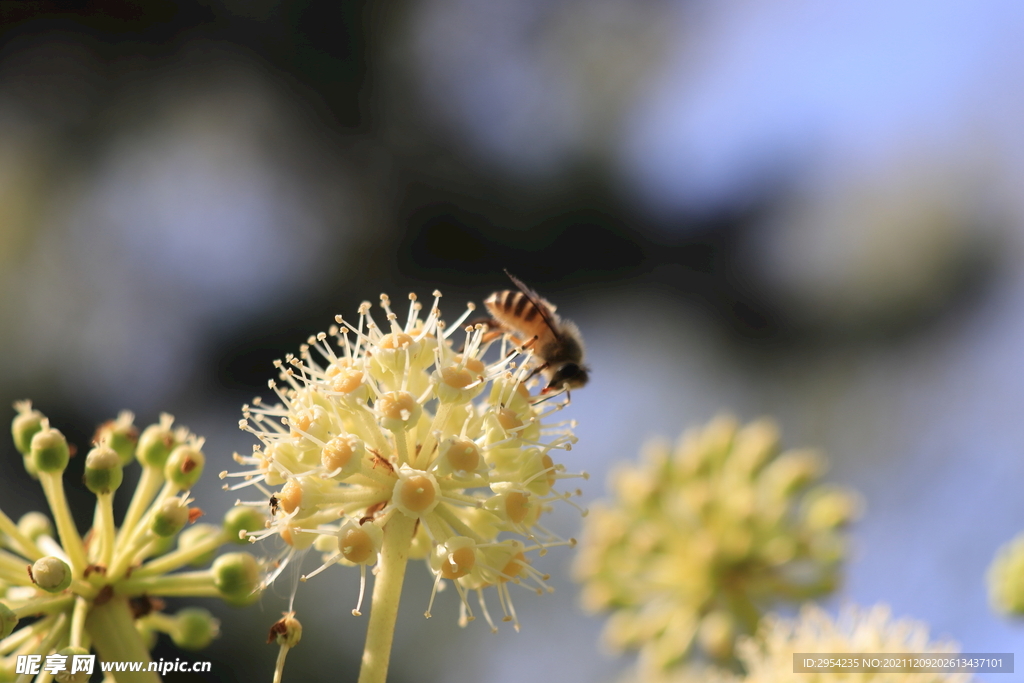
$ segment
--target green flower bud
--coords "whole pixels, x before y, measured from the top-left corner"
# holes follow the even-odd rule
[[[96,495],[111,493],[119,487],[123,480],[122,460],[118,452],[107,446],[101,445],[91,449],[86,458],[83,480],[87,488]]]
[[[32,437],[42,429],[42,421],[44,417],[42,413],[32,409],[30,401],[22,401],[15,404],[18,413],[12,421],[12,436],[17,450],[24,455],[30,455]]]
[[[151,558],[160,556],[168,552],[175,546],[176,538],[174,534],[165,537],[157,536],[153,541],[155,542],[150,546],[149,555]]]
[[[265,528],[266,520],[266,515],[252,507],[244,506],[238,506],[231,509],[224,517],[223,528],[231,540],[237,544],[248,544],[247,539],[243,536],[242,532],[250,533]]]
[[[67,465],[70,457],[70,450],[66,439],[60,431],[52,428],[45,426],[32,437],[31,444],[31,457],[34,468],[39,472],[58,473],[63,472]]]
[[[163,468],[170,454],[177,444],[177,440],[171,428],[174,419],[167,414],[163,414],[159,423],[148,426],[142,433],[138,440],[136,451],[136,459],[145,467]]]
[[[999,549],[987,573],[987,579],[990,601],[994,609],[1002,613],[1020,616],[1024,613],[1024,532]]]
[[[29,569],[31,579],[39,588],[52,593],[57,593],[69,588],[72,578],[72,573],[70,568],[62,559],[52,556],[48,556],[39,559]]]
[[[37,470],[34,464],[31,455],[32,454],[22,455],[23,459],[23,464],[26,471],[33,479],[38,479],[39,475]]]
[[[72,665],[72,657],[76,655],[87,655],[90,653],[85,648],[73,646],[69,646],[59,650],[56,654],[66,657],[66,663],[65,670],[55,675],[53,679],[59,683],[88,683],[91,674],[81,671],[75,673],[71,673]]]
[[[240,552],[223,554],[215,560],[212,566],[215,586],[226,599],[244,599],[254,593],[260,584],[260,569],[257,561],[252,554]]]
[[[211,524],[200,523],[193,525],[182,531],[178,538],[178,548],[185,552],[200,543],[219,534],[221,529]],[[216,553],[216,549],[211,549],[210,551],[194,559],[189,564],[196,567],[203,566],[212,561]]]
[[[187,490],[192,488],[201,476],[205,462],[205,456],[199,449],[188,445],[180,445],[174,449],[168,458],[164,466],[164,474],[167,479],[182,490]]]
[[[808,497],[804,504],[804,517],[809,528],[813,530],[831,530],[845,527],[853,521],[860,515],[861,501],[853,492],[840,487],[830,486],[819,486],[808,493]]]
[[[184,608],[176,614],[177,626],[170,633],[173,642],[179,647],[190,650],[197,650],[207,647],[213,639],[219,635],[219,621],[207,610],[200,608]]]
[[[0,639],[5,638],[13,632],[19,622],[18,618],[12,610],[4,603],[0,603]]]
[[[119,457],[120,464],[124,466],[130,463],[136,450],[139,439],[138,429],[133,424],[134,416],[131,412],[122,411],[116,420],[109,421],[101,425],[97,430],[94,437],[94,443],[108,447],[114,450]]]
[[[178,498],[172,498],[163,502],[155,513],[151,527],[152,532],[161,537],[171,537],[183,528],[189,519],[189,508]]]
[[[271,637],[278,645],[289,648],[295,647],[300,642],[302,633],[302,627],[300,622],[294,617],[293,613],[289,613],[273,625],[270,632]]]
[[[34,542],[42,535],[48,535],[52,537],[55,533],[50,519],[45,514],[35,511],[27,513],[20,518],[17,524],[18,530],[25,536]]]

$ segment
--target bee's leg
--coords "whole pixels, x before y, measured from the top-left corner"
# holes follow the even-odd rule
[[[534,369],[524,382],[528,381],[542,371],[549,367],[549,363],[545,363],[541,365]],[[549,389],[545,389],[542,393],[546,393]]]
[[[566,402],[559,408],[563,408],[567,406],[571,403],[571,396],[570,391],[567,386],[560,391],[550,392],[547,388],[540,393],[544,397],[534,401],[530,404],[535,406],[550,400],[560,395],[564,392],[566,396]]]

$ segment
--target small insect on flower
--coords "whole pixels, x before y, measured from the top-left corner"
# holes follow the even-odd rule
[[[518,342],[533,352],[542,364],[535,369],[534,373],[541,372],[548,382],[542,393],[546,393],[564,388],[568,390],[584,386],[589,378],[589,369],[583,365],[584,349],[580,333],[576,325],[570,321],[561,319],[555,312],[556,307],[543,298],[506,270],[506,273],[518,290],[506,290],[493,293],[484,302],[496,325],[509,332],[514,332],[529,338]]]

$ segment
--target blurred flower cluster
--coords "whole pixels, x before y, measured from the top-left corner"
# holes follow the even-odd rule
[[[819,607],[806,604],[794,620],[770,615],[763,620],[756,637],[743,639],[738,649],[738,655],[747,672],[743,683],[776,683],[793,680],[793,653],[805,652],[848,654],[893,653],[948,654],[958,652],[956,644],[949,641],[934,642],[929,640],[928,626],[924,623],[908,619],[893,619],[887,606],[879,605],[869,608],[846,606],[835,619]],[[865,683],[963,683],[971,679],[967,673],[865,672],[850,674],[844,679],[840,673],[799,673],[800,680],[809,683],[843,680],[856,680]]]
[[[218,633],[218,623],[206,609],[184,608],[172,616],[163,612],[165,597],[220,597],[233,604],[246,605],[257,597],[261,567],[250,553],[233,552],[213,557],[222,545],[241,542],[247,532],[265,527],[265,515],[250,509],[233,509],[219,526],[194,522],[203,514],[188,494],[204,471],[203,440],[182,427],[173,428],[173,418],[167,414],[139,434],[129,412],[98,427],[91,450],[85,455],[84,484],[96,497],[93,528],[83,536],[78,532],[65,496],[63,475],[74,449],[46,417],[27,402],[18,402],[12,428],[15,446],[23,456],[26,470],[42,484],[52,516],[30,511],[16,522],[0,510],[0,681],[15,680],[17,655],[60,655],[66,659],[95,650],[103,660],[147,662],[158,633],[167,633],[178,646],[188,649],[204,648]],[[114,525],[113,498],[123,479],[123,469],[135,459],[142,467],[142,474],[120,527]],[[87,681],[89,673],[66,670],[56,674],[59,681]],[[137,681],[159,681],[155,672],[123,674]],[[43,670],[36,681],[49,681],[54,673]],[[209,568],[176,572],[183,567],[201,567],[212,562]],[[17,680],[28,681],[32,676],[23,673]]]
[[[887,606],[878,604],[869,609],[847,604],[835,619],[818,606],[807,603],[792,620],[770,613],[763,618],[755,636],[741,636],[737,646],[737,655],[742,674],[717,667],[686,664],[647,677],[634,670],[622,682],[672,683],[788,683],[796,679],[810,683],[825,683],[839,681],[857,681],[861,683],[967,683],[971,676],[961,673],[927,673],[894,671],[826,672],[802,672],[794,675],[794,653],[827,653],[834,656],[874,654],[949,654],[958,652],[956,644],[950,641],[930,641],[926,623],[908,619],[893,619]]]
[[[1019,617],[1024,615],[1024,532],[999,549],[988,571],[988,584],[990,601],[994,609],[1005,614]]]
[[[586,523],[575,567],[576,576],[583,584],[583,605],[591,611],[612,610],[605,637],[616,648],[640,648],[640,670],[648,677],[693,656],[722,664],[732,663],[737,635],[754,632],[763,612],[778,601],[801,601],[824,595],[836,588],[847,549],[843,528],[859,514],[860,498],[850,490],[818,483],[826,464],[813,450],[780,451],[775,424],[762,420],[741,427],[733,418],[720,417],[701,429],[685,433],[674,448],[665,443],[648,443],[640,463],[623,465],[611,474],[614,499],[593,509]]]
[[[381,330],[365,302],[354,327],[338,316],[336,326],[309,339],[297,355],[278,362],[279,380],[269,382],[280,401],[270,406],[258,400],[245,407],[241,425],[261,440],[251,455],[234,457],[249,469],[221,476],[243,479],[230,488],[256,487],[267,497],[240,504],[273,511],[269,529],[249,536],[254,541],[277,534],[290,547],[265,582],[272,581],[311,545],[324,554],[324,563],[304,580],[336,563],[360,567],[365,585],[366,567],[377,565],[367,649],[380,611],[395,610],[407,559],[423,558],[434,577],[435,593],[445,579],[452,582],[461,599],[461,625],[476,617],[468,595],[476,591],[481,613],[492,629],[497,628],[484,600],[484,588],[495,588],[503,619],[519,626],[509,587],[516,584],[538,593],[547,592],[546,575],[533,567],[530,555],[541,556],[552,546],[573,544],[545,528],[539,519],[557,501],[568,501],[574,493],[557,490],[557,482],[571,476],[551,456],[575,443],[570,424],[551,419],[565,404],[559,401],[542,402],[530,394],[532,351],[512,347],[507,336],[495,334],[484,325],[467,325],[458,350],[452,339],[473,310],[471,305],[449,329],[441,319],[438,291],[426,317],[414,294],[403,326],[386,296],[380,298],[386,321]],[[496,361],[485,363],[484,354],[499,338],[501,348]]]

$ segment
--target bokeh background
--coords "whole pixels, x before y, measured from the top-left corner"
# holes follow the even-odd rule
[[[0,405],[28,396],[82,447],[96,424],[128,407],[147,425],[166,409],[206,438],[210,473],[230,467],[231,451],[249,452],[252,440],[236,428],[241,403],[264,391],[273,361],[366,299],[442,288],[452,312],[508,285],[501,268],[515,272],[577,321],[588,343],[593,382],[572,396],[580,443],[566,458],[567,467],[591,471],[585,498],[600,498],[610,463],[633,456],[649,435],[672,436],[723,411],[778,418],[787,446],[820,446],[832,459],[831,479],[860,489],[868,510],[855,529],[847,582],[832,604],[886,602],[976,652],[1013,652],[1024,629],[991,613],[983,576],[996,548],[1024,527],[1024,126],[1024,5],[1013,0],[966,3],[927,0],[750,3],[703,0],[265,0],[1,2],[0,13]],[[518,596],[522,633],[455,626],[456,598],[444,593],[429,623],[422,618],[431,580],[420,566],[409,573],[392,666],[394,681],[608,681],[623,661],[599,653],[600,619],[580,614],[568,572],[572,553],[561,550],[542,560],[557,590],[551,597]],[[355,680],[366,622],[351,617],[358,575],[338,568],[301,587],[296,604],[306,629],[285,673],[290,680]],[[286,581],[244,613],[219,607],[224,635],[207,652],[184,654],[163,642],[156,656],[213,660],[213,673],[166,680],[268,681],[277,649],[261,644],[290,593]],[[43,509],[42,495],[6,441],[0,447],[4,510]],[[209,474],[197,502],[215,518],[233,502]],[[81,523],[90,517],[91,494],[71,487]],[[565,511],[552,524],[565,535],[577,534],[580,519]]]

